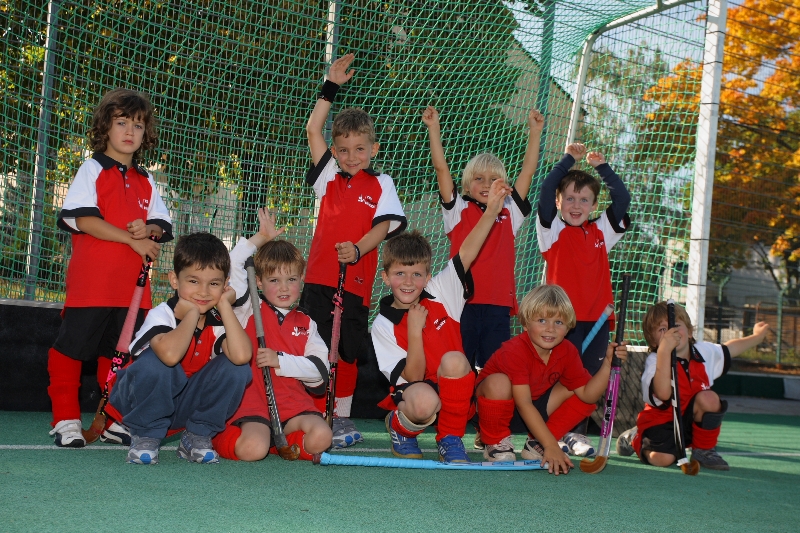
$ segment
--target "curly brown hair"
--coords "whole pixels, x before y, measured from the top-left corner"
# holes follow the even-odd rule
[[[105,94],[93,114],[91,127],[88,134],[91,149],[96,152],[106,152],[109,137],[108,133],[115,117],[124,117],[134,119],[138,118],[144,122],[145,129],[141,146],[133,155],[134,160],[139,160],[143,152],[154,147],[157,142],[156,120],[154,116],[154,109],[148,97],[143,93],[127,89],[115,89]]]

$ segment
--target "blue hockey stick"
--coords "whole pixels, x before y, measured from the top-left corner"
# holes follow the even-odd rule
[[[583,342],[581,349],[581,353],[585,352],[588,347],[602,326],[613,312],[614,308],[612,304],[608,304],[604,310],[602,314],[598,319]]]
[[[313,464],[327,465],[381,467],[417,469],[477,470],[494,471],[523,470],[547,470],[541,464],[541,460],[536,460],[460,463],[450,463],[431,460],[415,459],[408,459],[330,454],[324,452],[314,456]]]

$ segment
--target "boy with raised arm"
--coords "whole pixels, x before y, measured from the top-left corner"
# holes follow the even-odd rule
[[[307,125],[308,144],[314,164],[306,176],[307,183],[313,187],[320,204],[300,305],[316,323],[320,334],[330,349],[334,308],[333,299],[338,283],[339,263],[347,264],[344,292],[333,430],[333,446],[339,449],[364,440],[349,418],[357,377],[356,359],[364,350],[370,299],[377,266],[377,246],[385,239],[402,232],[406,225],[406,220],[391,177],[373,170],[369,165],[378,150],[372,118],[360,108],[350,108],[340,111],[332,121],[332,143],[329,149],[322,132],[335,97],[340,87],[352,78],[354,71],[348,69],[354,59],[354,54],[348,54],[333,62]]]
[[[525,156],[518,176],[513,185],[511,194],[505,198],[503,207],[471,268],[475,283],[475,292],[465,306],[460,321],[465,354],[473,367],[482,368],[491,356],[511,335],[510,316],[516,314],[517,304],[515,282],[515,237],[525,219],[533,211],[528,196],[532,179],[537,167],[541,134],[544,124],[544,116],[537,110],[531,110],[526,118],[529,130]],[[490,153],[482,153],[475,156],[467,163],[463,171],[460,195],[456,194],[455,185],[446,160],[441,138],[441,130],[438,111],[430,105],[423,113],[422,120],[428,128],[432,162],[436,173],[446,235],[451,243],[449,257],[455,256],[464,240],[479,221],[486,208],[490,186],[496,180],[507,181],[507,173],[502,161]]]
[[[568,146],[562,159],[543,181],[540,190],[536,227],[539,248],[546,262],[546,282],[563,287],[574,306],[577,322],[566,337],[581,352],[584,340],[608,304],[613,302],[608,254],[631,224],[627,212],[631,199],[622,181],[599,152],[592,152],[586,155],[586,148],[578,142]],[[608,318],[587,348],[580,353],[584,367],[593,375],[599,370],[605,359],[612,317]],[[579,456],[592,455],[594,451],[591,441],[585,437],[587,419],[562,438],[570,454]],[[611,203],[596,220],[588,218],[597,208],[601,182],[594,175],[570,168],[585,156],[589,163],[599,174],[609,191]]]
[[[224,429],[226,420],[234,413],[252,376],[249,363],[253,346],[231,307],[237,298],[234,289],[228,285],[230,258],[225,245],[216,237],[208,233],[193,233],[179,238],[174,251],[173,269],[169,274],[170,285],[177,292],[174,296],[150,311],[130,347],[131,354],[139,356],[133,363],[117,372],[116,383],[109,397],[108,412],[130,429],[131,441],[126,462],[138,464],[157,464],[161,440],[170,432],[183,430],[177,452],[179,458],[198,463],[218,463],[218,455],[211,443],[212,436]]]
[[[512,189],[499,179],[491,185],[486,210],[456,254],[442,271],[431,278],[432,251],[429,242],[417,231],[392,238],[384,247],[382,279],[392,292],[380,300],[380,313],[373,323],[372,336],[380,370],[390,382],[390,395],[379,405],[391,411],[386,418],[386,426],[392,440],[392,451],[395,456],[406,458],[422,458],[416,437],[430,425],[435,423],[437,427],[436,439],[440,460],[448,462],[469,462],[462,440],[467,421],[474,413],[473,398],[475,375],[463,351],[459,320],[466,299],[472,291],[472,277],[469,270]]]
[[[635,452],[643,463],[666,468],[675,463],[678,453],[674,439],[671,376],[671,354],[675,349],[679,366],[677,375],[686,446],[692,448],[692,459],[697,460],[702,467],[715,470],[729,470],[729,465],[715,450],[727,404],[711,388],[714,382],[729,371],[732,358],[762,343],[770,329],[766,321],[755,324],[752,335],[721,344],[694,341],[691,319],[682,306],[675,304],[675,328],[668,328],[667,303],[660,302],[649,309],[642,324],[643,332],[651,352],[646,360],[641,382],[645,406],[637,418],[637,425],[621,434],[617,442],[617,453],[628,457]]]
[[[246,329],[256,350],[251,362],[253,380],[245,390],[241,405],[229,420],[225,430],[217,435],[212,442],[223,458],[255,462],[265,458],[270,450],[272,438],[270,415],[262,368],[270,370],[278,410],[289,445],[298,444],[301,459],[310,460],[313,454],[324,452],[331,446],[332,432],[315,403],[313,395],[324,397],[328,380],[328,348],[317,332],[317,326],[304,311],[294,306],[300,295],[305,263],[299,250],[286,240],[276,240],[284,229],[276,230],[274,219],[264,207],[258,210],[259,231],[249,239],[242,238],[231,252],[231,284],[242,302],[236,313],[247,325]],[[254,254],[255,276],[264,301],[252,302],[249,298],[245,261]],[[267,348],[258,348],[253,317],[253,305],[260,305]]]

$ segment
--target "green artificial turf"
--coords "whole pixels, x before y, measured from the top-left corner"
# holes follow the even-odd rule
[[[273,456],[255,464],[223,460],[219,465],[190,464],[175,457],[176,437],[165,442],[158,466],[125,465],[125,448],[99,444],[86,449],[55,449],[48,434],[49,413],[0,412],[0,531],[294,531],[350,533],[364,531],[487,531],[665,532],[688,531],[709,532],[800,531],[800,417],[730,414],[726,416],[718,448],[732,466],[729,472],[702,471],[697,477],[684,476],[678,468],[660,469],[641,465],[635,457],[611,456],[604,471],[593,476],[576,469],[567,476],[552,476],[543,471],[505,472],[418,470],[313,465],[307,462],[287,462]],[[388,456],[389,441],[381,420],[356,420],[366,440],[347,453]],[[435,459],[433,433],[427,431],[420,440],[427,458]],[[463,439],[470,449],[472,435]]]

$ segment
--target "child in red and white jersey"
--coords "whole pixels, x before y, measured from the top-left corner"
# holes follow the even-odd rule
[[[541,134],[544,126],[544,117],[538,110],[531,110],[526,118],[529,130],[525,155],[519,174],[489,234],[471,268],[475,281],[475,290],[465,306],[460,318],[462,339],[466,356],[473,367],[482,368],[499,346],[511,336],[510,316],[516,314],[517,304],[515,282],[515,237],[532,209],[528,196],[532,179],[537,167]],[[478,154],[468,162],[463,172],[461,196],[456,194],[455,185],[446,160],[441,138],[441,130],[438,111],[430,106],[423,112],[422,119],[428,129],[432,162],[436,172],[445,230],[451,244],[449,257],[456,255],[465,239],[481,218],[486,208],[490,186],[495,180],[507,181],[506,170],[501,160],[489,152]]]
[[[162,243],[173,239],[171,219],[152,176],[140,163],[143,151],[154,147],[158,138],[152,103],[145,94],[131,90],[117,89],[105,94],[93,115],[89,138],[93,156],[82,164],[69,188],[57,221],[58,228],[71,233],[72,251],[66,278],[66,298],[62,315],[63,320],[56,341],[48,353],[49,393],[53,409],[52,431],[57,447],[83,447],[86,443],[81,433],[79,395],[82,362],[98,360],[97,379],[101,389],[105,386],[113,356],[143,263],[157,259],[161,246],[148,237],[155,237]],[[110,426],[100,435],[103,441],[130,445],[130,437],[123,427],[109,419]],[[149,278],[145,286],[136,323],[138,329],[152,305]]]
[[[348,54],[333,61],[307,125],[308,144],[314,164],[306,176],[306,183],[312,186],[319,202],[319,211],[309,254],[305,280],[300,305],[317,324],[323,340],[330,346],[333,322],[333,298],[338,285],[339,262],[348,264],[345,280],[333,427],[333,445],[337,448],[347,447],[364,440],[349,417],[357,379],[357,358],[366,351],[369,308],[378,259],[377,248],[380,242],[403,231],[407,222],[391,176],[371,169],[370,161],[378,152],[373,119],[360,108],[346,108],[337,113],[332,124],[332,145],[328,146],[322,131],[340,86],[348,82],[355,72],[349,68],[354,59],[354,54]]]
[[[231,283],[241,303],[235,310],[244,324],[255,349],[251,364],[253,379],[245,390],[241,405],[228,421],[225,430],[214,437],[213,444],[222,457],[235,460],[256,461],[265,458],[270,450],[272,439],[269,408],[262,369],[270,370],[278,410],[289,444],[297,444],[301,452],[300,459],[311,460],[313,454],[323,452],[331,446],[332,433],[314,399],[325,395],[329,373],[327,346],[318,333],[316,323],[301,309],[293,306],[300,296],[305,263],[299,250],[288,241],[275,239],[284,232],[275,228],[274,219],[265,208],[258,209],[259,231],[249,239],[241,239],[231,252]],[[256,279],[262,295],[259,302],[250,302],[244,261],[254,253]],[[267,348],[259,348],[255,335],[253,305],[260,305]]]
[[[675,349],[679,366],[677,374],[686,447],[692,447],[692,458],[705,468],[716,470],[729,470],[729,465],[715,450],[727,404],[711,388],[714,382],[729,371],[732,358],[764,341],[769,329],[767,322],[756,323],[750,336],[731,340],[722,345],[694,340],[691,319],[682,306],[675,304],[675,328],[668,329],[667,303],[660,302],[649,309],[642,324],[644,336],[652,351],[647,358],[641,380],[644,408],[637,417],[637,425],[621,434],[617,442],[617,452],[627,457],[635,452],[643,463],[663,467],[675,464],[678,455],[674,435],[671,377],[671,354]]]
[[[391,411],[386,418],[386,425],[392,439],[393,455],[408,458],[422,458],[416,437],[428,426],[436,422],[439,459],[448,462],[469,462],[462,440],[467,421],[474,413],[473,394],[475,375],[463,351],[459,321],[464,304],[472,289],[472,277],[469,270],[511,190],[503,181],[496,181],[491,188],[485,213],[462,244],[458,254],[452,258],[441,272],[431,278],[432,251],[429,242],[417,232],[395,236],[384,246],[382,278],[392,293],[380,300],[380,313],[373,323],[372,336],[379,367],[391,384],[390,395],[379,405]]]

